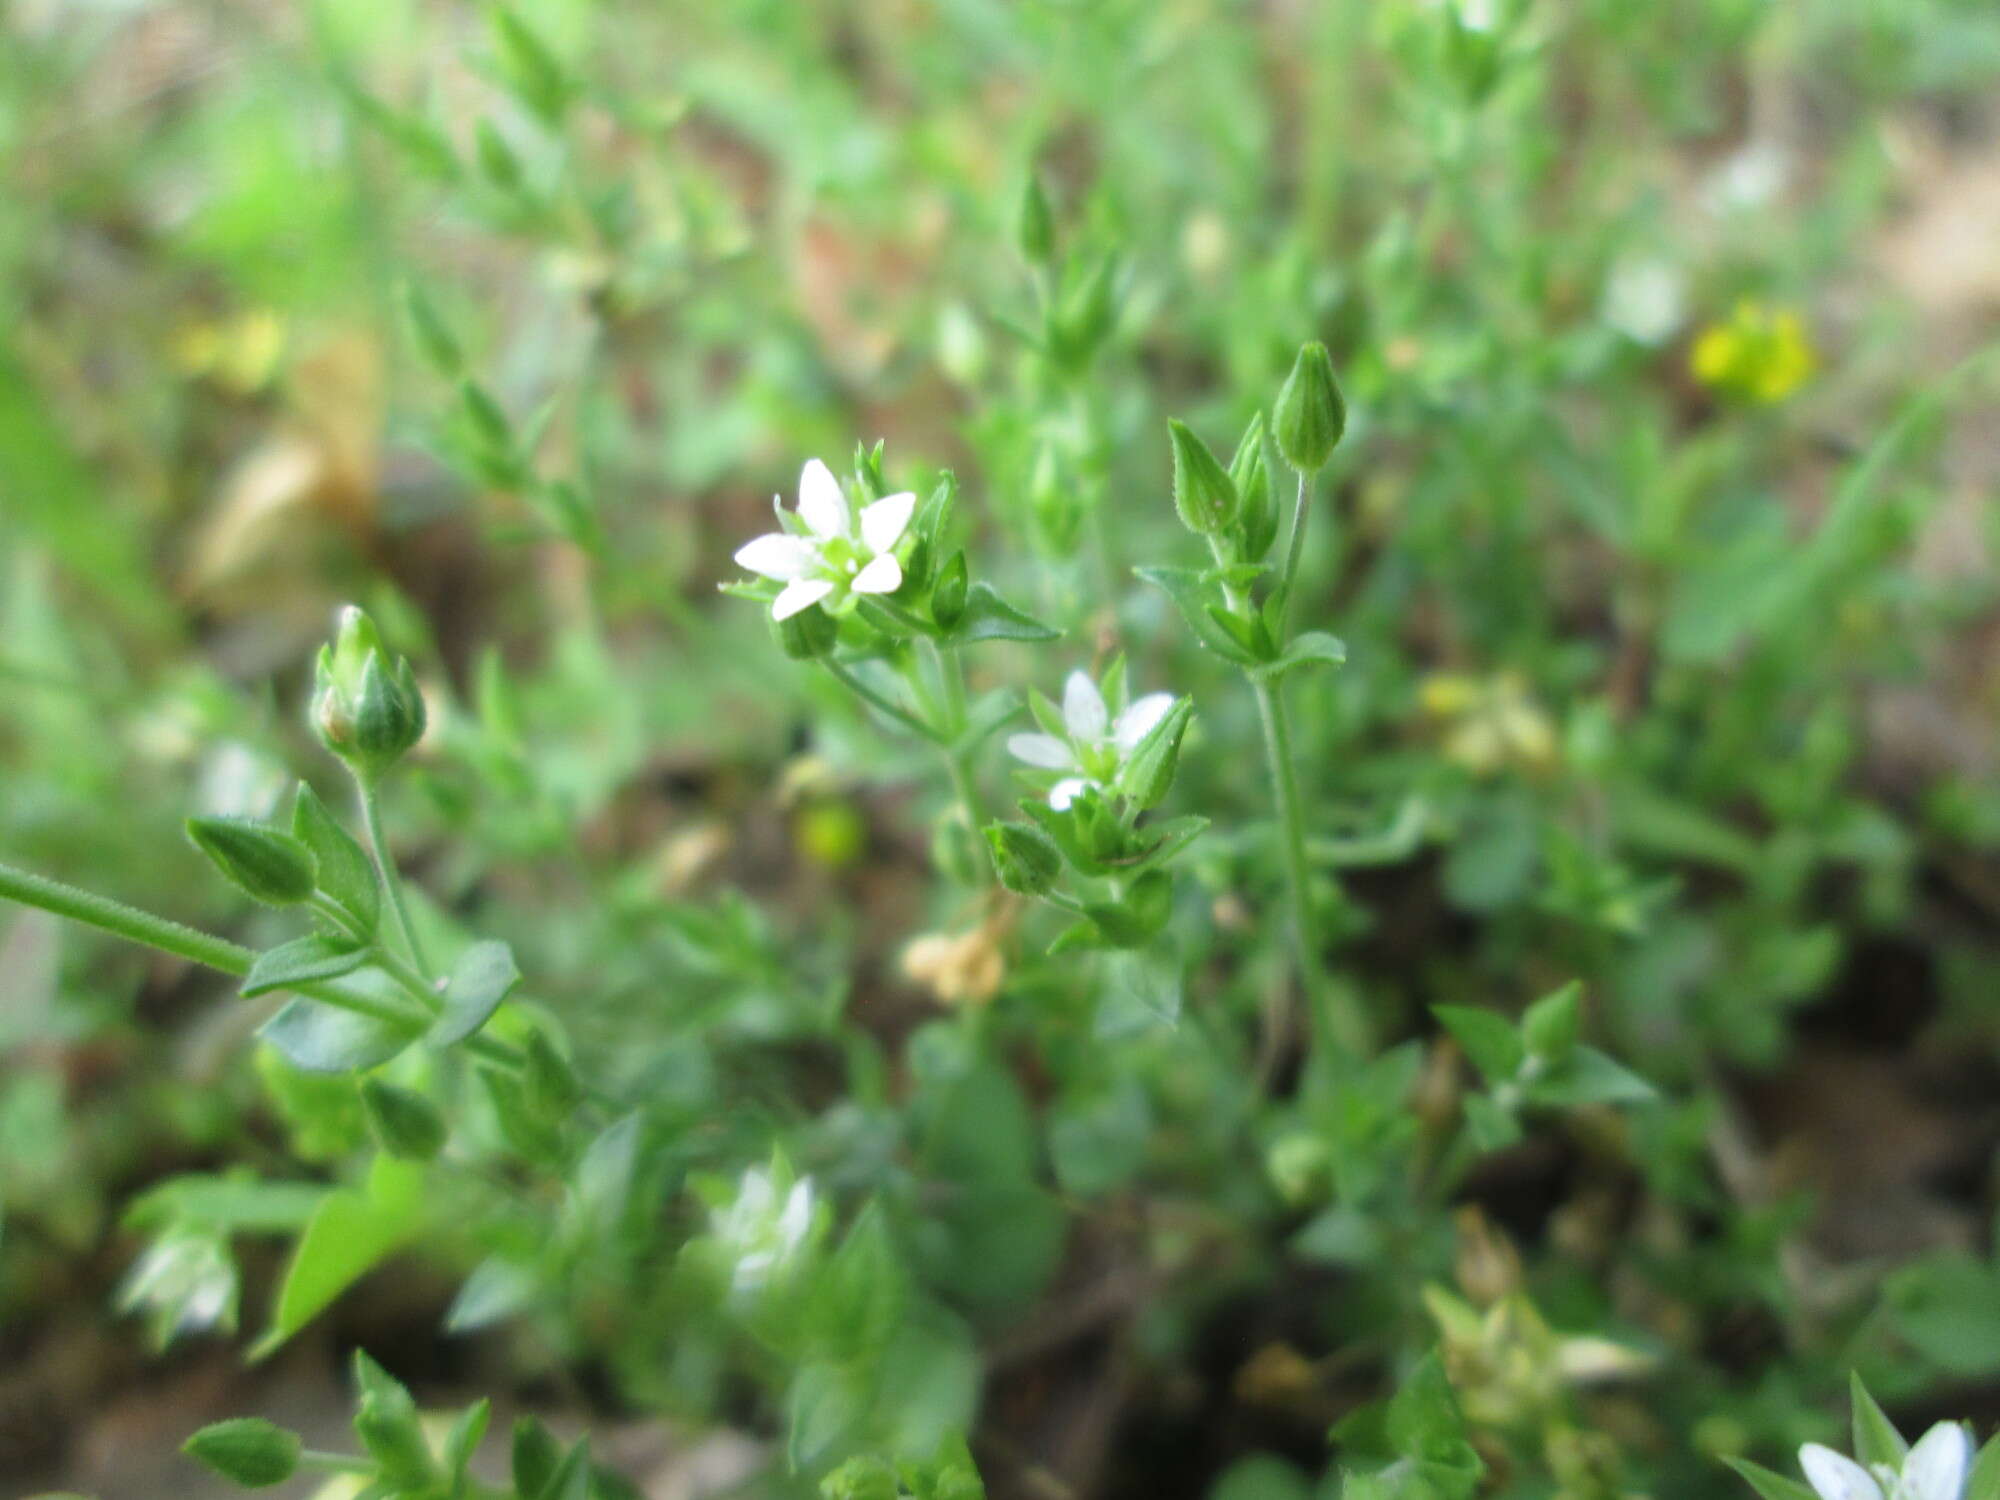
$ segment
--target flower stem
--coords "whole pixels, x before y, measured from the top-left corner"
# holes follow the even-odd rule
[[[1320,967],[1313,938],[1310,902],[1310,871],[1306,854],[1303,819],[1291,749],[1289,720],[1276,684],[1252,679],[1274,792],[1275,810],[1289,900],[1291,932],[1298,985],[1310,1026],[1319,1009]],[[1280,1013],[1267,1017],[1264,1056],[1274,1056],[1282,1030],[1289,1025],[1289,1017]]]
[[[1280,636],[1284,633],[1285,618],[1288,613],[1296,574],[1301,560],[1306,516],[1311,498],[1312,476],[1299,470],[1294,510],[1289,525],[1284,564],[1278,587],[1279,602],[1277,623]]]
[[[831,674],[859,698],[896,723],[932,743],[942,743],[936,731],[929,725],[887,698],[834,658],[827,656],[820,659]]]
[[[258,956],[254,950],[97,894],[0,863],[0,896],[137,942],[239,978],[247,974]],[[310,998],[380,1020],[406,1025],[413,1019],[397,1007],[356,995],[335,991],[320,985],[301,985],[296,992]]]
[[[961,745],[968,724],[967,701],[962,660],[955,653],[947,660],[944,652],[932,641],[926,640],[925,647],[942,687],[944,720],[938,742],[946,762],[954,793],[969,824],[975,832],[984,825],[984,816],[970,759]]]
[[[97,894],[0,863],[0,897],[38,908],[239,977],[247,972],[255,957],[253,950]]]
[[[431,971],[413,924],[400,878],[392,861],[381,823],[376,787],[371,779],[357,776],[356,781],[370,854],[396,919],[397,927],[405,945],[418,970],[428,978]]]

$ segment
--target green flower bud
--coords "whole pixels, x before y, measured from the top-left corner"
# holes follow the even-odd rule
[[[1055,249],[1055,230],[1052,211],[1038,177],[1031,172],[1026,182],[1016,216],[1016,242],[1022,256],[1032,265],[1046,264],[1053,256]]]
[[[404,1160],[425,1161],[433,1159],[443,1147],[447,1133],[445,1122],[435,1106],[419,1093],[385,1083],[372,1077],[361,1082],[361,1100],[369,1129],[381,1148],[391,1156]]]
[[[1197,535],[1209,536],[1223,532],[1236,517],[1240,501],[1234,482],[1203,441],[1178,419],[1169,419],[1174,463],[1173,490],[1175,505],[1184,524]]]
[[[1165,798],[1175,776],[1182,740],[1193,715],[1192,699],[1182,697],[1159,720],[1126,757],[1118,772],[1116,790],[1141,809],[1152,808]]]
[[[335,644],[319,653],[312,713],[323,744],[365,780],[372,780],[421,740],[427,724],[427,710],[408,658],[397,658],[391,667],[373,622],[360,609],[349,605],[342,610]]]
[[[955,626],[964,615],[968,590],[968,569],[963,550],[954,553],[941,571],[931,594],[931,614],[936,623],[947,630]]]
[[[198,817],[187,820],[186,831],[192,842],[207,855],[226,878],[256,901],[273,906],[297,905],[309,899],[317,888],[317,864],[311,852],[302,841],[276,829],[249,820],[217,817]]]
[[[1062,869],[1062,855],[1055,843],[1046,833],[1031,824],[1008,822],[989,824],[984,831],[990,847],[996,873],[1003,887],[1020,894],[1037,895],[1052,889]]]
[[[1345,432],[1346,410],[1325,345],[1316,341],[1302,346],[1292,371],[1278,395],[1274,413],[1274,432],[1281,453],[1294,470],[1311,475],[1325,466]]]
[[[792,660],[812,660],[826,655],[833,647],[838,631],[838,620],[825,609],[809,608],[782,621],[774,622],[782,652]]]
[[[382,1479],[398,1489],[425,1489],[436,1481],[436,1464],[423,1434],[417,1409],[407,1390],[364,1353],[356,1351],[355,1366],[362,1397],[352,1424],[357,1438],[382,1469]]]
[[[271,1487],[288,1481],[297,1470],[302,1444],[298,1435],[261,1418],[242,1418],[215,1423],[198,1430],[183,1444],[182,1451],[225,1479],[245,1488]]]
[[[1263,415],[1260,411],[1251,420],[1231,461],[1229,472],[1239,495],[1238,534],[1238,560],[1246,563],[1260,561],[1275,539],[1278,522],[1277,507],[1270,482],[1265,451],[1265,427]]]

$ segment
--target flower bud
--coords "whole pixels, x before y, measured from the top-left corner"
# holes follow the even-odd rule
[[[1251,420],[1231,461],[1229,472],[1239,495],[1238,532],[1238,561],[1250,563],[1260,560],[1276,538],[1278,516],[1269,476],[1265,450],[1265,427],[1263,415],[1260,411]]]
[[[964,615],[968,591],[968,569],[963,550],[954,553],[941,571],[932,592],[930,606],[933,619],[940,626],[948,630],[954,627]]]
[[[298,1466],[302,1443],[298,1435],[261,1418],[243,1418],[214,1423],[197,1431],[183,1445],[182,1451],[233,1483],[246,1488],[270,1487],[289,1481]]]
[[[807,609],[774,623],[781,649],[788,658],[795,660],[811,660],[824,656],[833,646],[838,630],[838,620],[825,609]]]
[[[256,901],[273,906],[297,905],[312,897],[317,885],[317,864],[310,850],[298,838],[250,820],[218,817],[189,818],[185,828],[191,841],[206,854],[226,878]]]
[[[433,1159],[443,1146],[448,1130],[438,1110],[422,1095],[371,1077],[361,1083],[361,1101],[369,1129],[381,1148],[391,1156],[404,1160],[425,1161]]]
[[[1197,535],[1210,536],[1224,531],[1236,517],[1240,503],[1235,484],[1203,441],[1178,419],[1169,419],[1174,462],[1173,489],[1175,505],[1184,524]]]
[[[397,658],[391,667],[373,622],[359,609],[349,605],[342,610],[335,644],[322,648],[316,666],[316,684],[312,708],[314,721],[324,745],[365,780],[372,780],[420,740],[427,726],[427,710],[408,658]]]
[[[1278,395],[1274,413],[1274,432],[1281,454],[1295,470],[1309,475],[1324,467],[1345,432],[1346,410],[1325,345],[1316,341],[1302,346],[1292,371]]]
[[[1038,828],[1026,823],[1005,822],[988,825],[984,831],[990,847],[996,874],[1003,887],[1018,894],[1038,895],[1052,888],[1062,868],[1062,856],[1054,841]]]

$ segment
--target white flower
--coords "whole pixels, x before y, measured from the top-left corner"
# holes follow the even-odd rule
[[[1099,687],[1084,671],[1074,670],[1066,679],[1062,707],[1065,737],[1047,733],[1021,733],[1010,736],[1007,749],[1020,760],[1038,768],[1068,773],[1054,783],[1048,794],[1050,805],[1058,811],[1066,810],[1085,789],[1106,790],[1138,746],[1177,701],[1172,693],[1151,693],[1129,704],[1113,722]]]
[[[733,1289],[739,1293],[757,1290],[790,1263],[804,1245],[812,1227],[815,1203],[811,1180],[805,1177],[792,1184],[780,1205],[778,1185],[769,1171],[753,1168],[745,1172],[734,1201],[714,1217],[715,1235],[731,1250],[734,1260]]]
[[[786,529],[756,537],[736,552],[734,561],[747,570],[785,584],[772,605],[773,618],[781,621],[823,602],[840,603],[849,593],[887,595],[900,588],[904,574],[894,550],[908,528],[916,502],[915,494],[905,491],[875,501],[854,514],[838,481],[822,461],[808,460],[800,476],[797,515],[806,535]],[[784,522],[781,500],[773,498],[783,526]]]
[[[1960,1423],[1942,1422],[1933,1426],[1909,1451],[1899,1473],[1882,1464],[1871,1470],[1850,1458],[1820,1444],[1807,1444],[1800,1450],[1800,1463],[1808,1481],[1821,1500],[1961,1500],[1972,1459],[1972,1447],[1966,1430]]]

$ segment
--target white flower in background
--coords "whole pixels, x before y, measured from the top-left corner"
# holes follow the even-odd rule
[[[1819,1444],[1806,1444],[1800,1451],[1800,1463],[1808,1481],[1821,1500],[1961,1500],[1971,1465],[1972,1448],[1966,1429],[1959,1423],[1941,1422],[1932,1427],[1909,1451],[1899,1472],[1878,1464],[1871,1470],[1850,1458]]]
[[[1653,346],[1663,343],[1677,332],[1685,316],[1685,278],[1679,269],[1666,260],[1628,257],[1614,265],[1604,289],[1601,314],[1608,325],[1636,343]]]
[[[1054,783],[1048,794],[1050,805],[1058,811],[1066,810],[1085,789],[1107,790],[1132,753],[1177,701],[1172,693],[1151,693],[1131,703],[1113,721],[1099,687],[1084,671],[1074,669],[1065,682],[1062,709],[1064,737],[1048,733],[1021,733],[1010,736],[1007,747],[1015,757],[1037,768],[1069,773]]]
[[[780,1197],[780,1187],[769,1170],[753,1168],[745,1172],[734,1202],[714,1216],[714,1233],[730,1251],[734,1262],[732,1288],[741,1294],[764,1286],[793,1261],[811,1233],[815,1203],[810,1178],[800,1178]]]
[[[849,594],[889,595],[902,585],[903,571],[894,550],[903,537],[913,514],[916,498],[910,491],[887,496],[853,512],[837,479],[822,461],[808,460],[799,480],[797,516],[805,535],[789,529],[758,536],[737,551],[734,559],[742,568],[785,584],[771,606],[773,618],[781,621],[823,602],[838,604]],[[773,498],[782,525],[787,524],[780,499]]]

